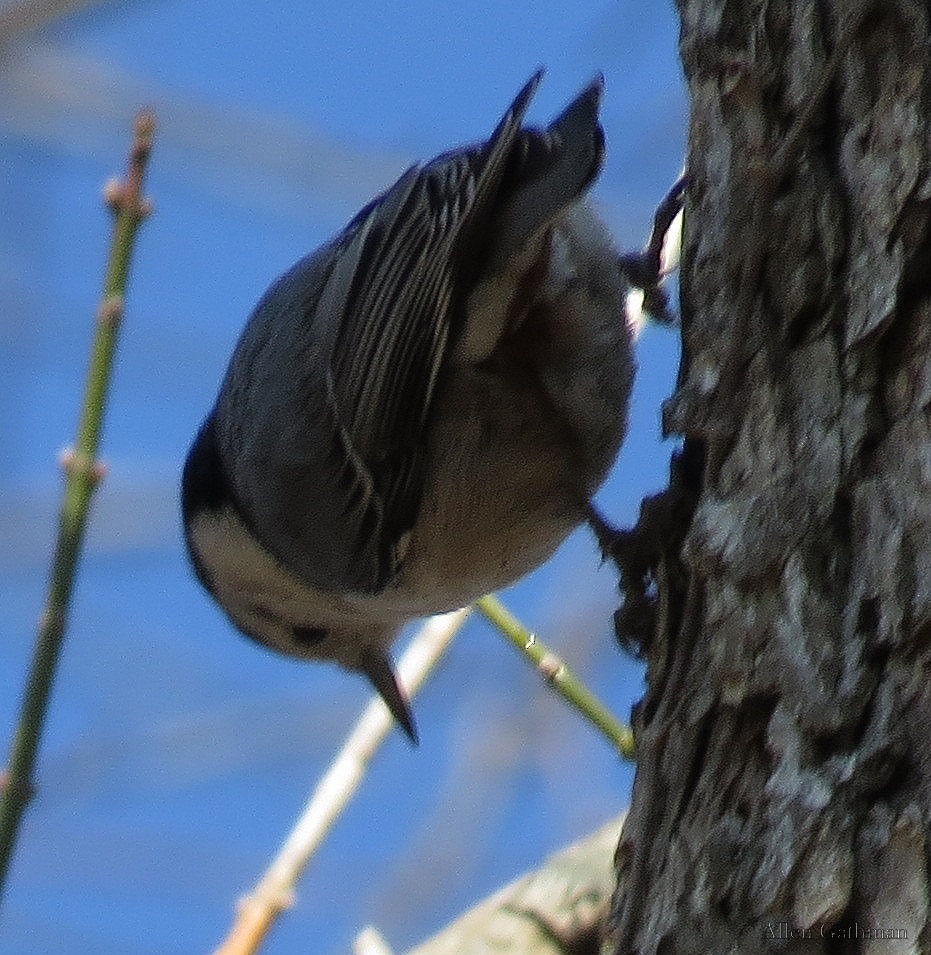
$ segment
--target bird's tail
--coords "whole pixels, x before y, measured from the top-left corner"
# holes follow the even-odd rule
[[[503,262],[564,208],[582,195],[600,171],[604,153],[604,135],[598,116],[604,80],[599,74],[545,130],[523,128],[512,149],[510,162],[501,185],[492,231],[496,238],[492,261]]]

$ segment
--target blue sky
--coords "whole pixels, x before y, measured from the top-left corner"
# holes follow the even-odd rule
[[[642,245],[653,208],[679,171],[686,123],[673,6],[645,0],[615,2],[259,4],[138,0],[90,8],[9,43],[0,62],[0,326],[5,385],[0,396],[0,672],[0,732],[12,725],[43,594],[60,484],[54,459],[72,438],[109,233],[99,188],[123,164],[133,110],[153,105],[161,121],[148,187],[158,209],[140,236],[103,443],[110,474],[97,499],[41,758],[37,798],[29,810],[0,923],[0,950],[18,952],[162,953],[208,951],[224,935],[235,900],[258,876],[366,699],[365,687],[347,674],[277,658],[236,635],[193,581],[182,552],[177,515],[178,470],[248,312],[271,279],[334,231],[410,162],[488,134],[520,85],[542,64],[548,71],[531,110],[531,120],[546,121],[600,70],[605,76],[606,165],[594,195],[621,248]],[[624,808],[632,775],[481,620],[473,620],[415,706],[423,743],[414,751],[397,732],[373,765],[372,777],[304,878],[296,907],[275,931],[267,952],[345,952],[357,929],[374,922],[400,951],[432,933],[464,907]],[[581,531],[542,569],[504,595],[511,607],[549,642],[625,717],[640,691],[640,669],[615,648],[610,631],[615,581]],[[671,447],[659,440],[659,406],[673,386],[677,358],[674,332],[651,327],[642,338],[630,438],[598,501],[619,522],[634,521],[641,496],[662,487]]]

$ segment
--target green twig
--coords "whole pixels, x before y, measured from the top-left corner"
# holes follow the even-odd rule
[[[495,595],[487,595],[476,601],[475,607],[506,636],[517,649],[534,663],[547,682],[558,694],[591,722],[611,743],[625,759],[634,760],[634,742],[632,730],[618,720],[567,666],[564,662],[513,616]]]
[[[84,400],[75,448],[64,452],[61,459],[65,481],[58,534],[51,571],[45,607],[39,621],[36,642],[8,766],[0,793],[0,894],[4,886],[22,815],[30,798],[35,761],[61,645],[91,498],[106,470],[97,455],[116,342],[121,319],[131,253],[139,225],[150,212],[150,203],[143,196],[142,187],[155,129],[155,117],[145,110],[136,117],[134,138],[126,181],[108,183],[104,197],[114,214],[114,227],[106,276],[86,381]]]

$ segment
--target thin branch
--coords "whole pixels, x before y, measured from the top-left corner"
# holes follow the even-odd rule
[[[251,955],[258,950],[278,916],[291,906],[297,882],[314,854],[362,782],[368,765],[395,723],[381,698],[375,694],[343,747],[318,785],[288,837],[252,893],[240,902],[235,923],[226,939],[216,951],[214,955]],[[398,669],[400,682],[410,697],[414,695],[438,663],[444,652],[469,615],[471,609],[467,608],[429,619],[411,642],[400,661]]]
[[[91,499],[106,470],[97,457],[104,410],[110,382],[113,359],[123,307],[129,265],[138,227],[150,211],[150,204],[141,193],[155,129],[155,118],[150,112],[141,112],[135,120],[135,135],[126,183],[112,182],[106,187],[105,198],[116,216],[107,270],[88,372],[76,446],[63,452],[61,460],[65,481],[58,534],[45,606],[40,619],[33,657],[0,800],[0,890],[2,894],[21,819],[31,794],[34,766],[63,637]]]
[[[495,626],[501,631],[520,652],[531,660],[551,687],[600,731],[625,759],[634,760],[634,740],[632,730],[618,720],[553,651],[544,644],[516,618],[507,609],[495,595],[488,595],[476,601],[475,607]]]

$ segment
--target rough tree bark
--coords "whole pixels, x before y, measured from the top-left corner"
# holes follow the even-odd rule
[[[929,952],[929,834],[931,830],[931,198],[931,75],[928,3],[911,0],[680,0],[682,57],[691,98],[688,199],[681,278],[683,357],[677,388],[663,411],[667,430],[685,437],[685,450],[673,465],[672,491],[645,506],[640,531],[639,585],[621,625],[644,623],[644,580],[656,583],[646,694],[636,712],[639,763],[632,804],[619,847],[612,944],[617,953],[752,952]]]

